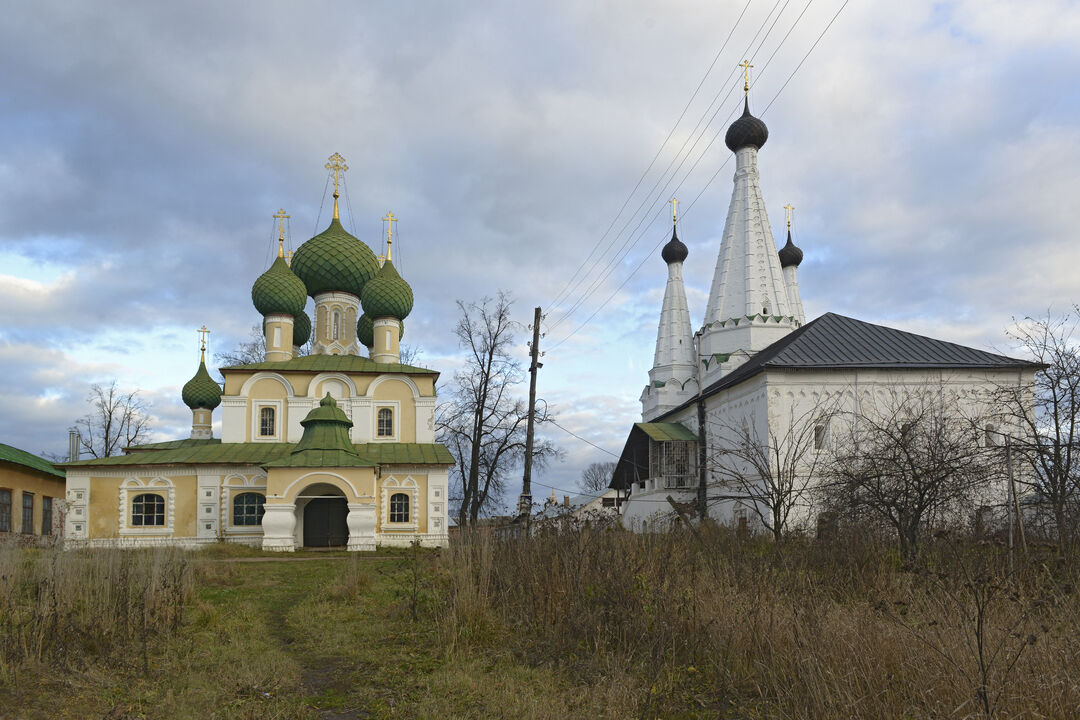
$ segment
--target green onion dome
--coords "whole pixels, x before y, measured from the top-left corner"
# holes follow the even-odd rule
[[[295,316],[302,314],[306,301],[306,289],[304,284],[290,268],[283,257],[279,256],[265,273],[259,276],[252,288],[251,295],[253,304],[261,315],[281,314]]]
[[[374,331],[373,322],[368,315],[362,314],[357,324],[357,337],[360,343],[366,347],[371,348],[374,344]],[[399,341],[403,338],[404,330],[404,323],[399,319]]]
[[[402,320],[411,312],[414,300],[411,288],[400,276],[388,258],[378,273],[364,288],[361,298],[361,303],[365,314],[374,319],[382,317],[392,317]]]
[[[206,369],[205,362],[201,361],[197,372],[194,377],[185,384],[182,389],[182,400],[189,408],[194,409],[202,408],[212,410],[219,405],[222,392],[220,387],[211,377]]]
[[[303,281],[308,295],[314,297],[321,293],[337,291],[348,293],[360,297],[365,285],[379,270],[378,260],[371,249],[344,229],[338,218],[333,218],[327,229],[302,244],[293,257],[292,270]]]
[[[310,341],[312,325],[310,317],[303,311],[294,316],[293,333],[293,345],[298,347],[303,345]]]

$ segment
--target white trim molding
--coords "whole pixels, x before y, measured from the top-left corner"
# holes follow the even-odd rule
[[[175,503],[175,487],[171,480],[163,476],[157,476],[146,480],[130,475],[120,485],[118,496],[118,532],[120,536],[165,535],[172,535],[174,531]],[[129,523],[130,511],[129,495],[147,494],[164,494],[165,506],[165,525],[132,527]]]
[[[408,531],[415,532],[418,527],[418,485],[411,475],[407,476],[402,480],[398,480],[395,476],[391,475],[383,479],[381,486],[381,494],[380,505],[382,522],[381,527],[383,531]],[[391,494],[405,493],[409,498],[410,517],[408,522],[402,523],[390,523],[389,500]]]

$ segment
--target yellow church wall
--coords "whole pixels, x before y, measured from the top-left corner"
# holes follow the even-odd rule
[[[174,527],[173,534],[178,537],[194,537],[197,533],[198,510],[197,487],[197,476],[170,477],[174,485]]]
[[[118,519],[118,508],[119,488],[123,478],[116,477],[91,477],[88,510],[88,535],[91,539],[102,538],[114,538],[119,536]]]
[[[379,407],[389,407],[395,410],[395,430],[397,434],[396,441],[408,443],[416,443],[416,413],[412,389],[405,383],[399,380],[388,380],[378,385],[375,389],[372,403],[377,417]]]
[[[428,476],[409,473],[397,473],[384,470],[384,474],[379,480],[378,506],[377,513],[378,514],[376,531],[392,533],[399,532],[403,534],[424,533],[428,532],[427,504],[428,500]],[[416,512],[417,525],[415,530],[411,529],[398,528],[388,522],[388,517],[383,515],[389,511],[389,496],[396,492],[410,492],[413,488],[401,485],[407,478],[411,478],[416,483],[414,508]],[[400,485],[386,485],[389,478],[394,478]],[[383,490],[387,490],[385,505],[383,499]]]
[[[267,479],[266,504],[291,503],[311,485],[323,483],[334,486],[343,492],[348,502],[359,502],[370,501],[375,494],[375,481],[374,468],[336,468],[326,471],[316,468],[270,468]]]
[[[65,480],[61,478],[25,468],[21,465],[5,462],[0,464],[0,488],[11,490],[11,525],[12,533],[20,533],[22,529],[22,496],[24,492],[33,494],[34,501],[32,533],[40,536],[42,528],[43,497],[54,498],[53,509],[54,524],[62,508],[58,503],[65,498]]]

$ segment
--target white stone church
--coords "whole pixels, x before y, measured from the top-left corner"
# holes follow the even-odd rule
[[[747,98],[742,115],[728,129],[725,142],[736,158],[734,186],[702,326],[693,331],[681,272],[690,252],[674,231],[661,253],[668,270],[652,368],[641,396],[642,422],[633,425],[610,485],[628,494],[622,517],[625,526],[639,531],[673,519],[668,497],[691,508],[704,476],[710,518],[724,523],[745,522],[761,525],[752,497],[732,490],[715,466],[727,447],[741,438],[774,439],[794,436],[804,424],[811,440],[799,463],[805,473],[814,473],[815,460],[860,418],[881,410],[895,398],[930,392],[950,411],[979,418],[988,443],[1013,429],[989,401],[990,390],[1003,384],[1033,387],[1035,364],[830,313],[806,323],[796,274],[804,253],[792,242],[789,218],[787,242],[778,252],[768,220],[758,173],[757,156],[769,136],[765,124],[750,113]],[[819,510],[808,492],[791,518],[794,524],[810,525]]]

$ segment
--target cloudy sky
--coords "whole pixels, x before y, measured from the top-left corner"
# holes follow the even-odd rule
[[[556,410],[562,426],[610,452],[620,451],[651,361],[666,270],[657,251],[669,234],[667,199],[680,197],[680,234],[691,250],[685,271],[693,323],[700,324],[730,194],[733,165],[721,136],[742,104],[738,63],[748,56],[754,65],[750,105],[771,129],[760,159],[762,188],[778,238],[786,202],[796,206],[795,238],[806,254],[799,279],[808,318],[831,311],[984,348],[1005,348],[1009,319],[1075,303],[1080,252],[1075,219],[1080,183],[1080,6],[1065,0],[873,3],[859,0],[700,0],[510,3],[60,2],[3,0],[0,28],[0,302],[0,441],[36,452],[65,452],[67,427],[83,412],[89,385],[115,379],[152,403],[157,439],[186,436],[191,419],[178,394],[198,362],[196,327],[211,327],[213,351],[234,347],[259,318],[250,302],[250,284],[268,266],[275,245],[272,214],[281,206],[291,214],[290,243],[296,247],[328,222],[325,158],[338,151],[348,159],[346,227],[377,248],[388,209],[401,218],[394,258],[418,298],[406,334],[447,385],[460,361],[453,333],[456,303],[511,289],[523,325],[538,304],[547,312],[539,394]],[[538,476],[536,494],[573,487],[583,465],[609,456],[553,427],[566,459]]]

